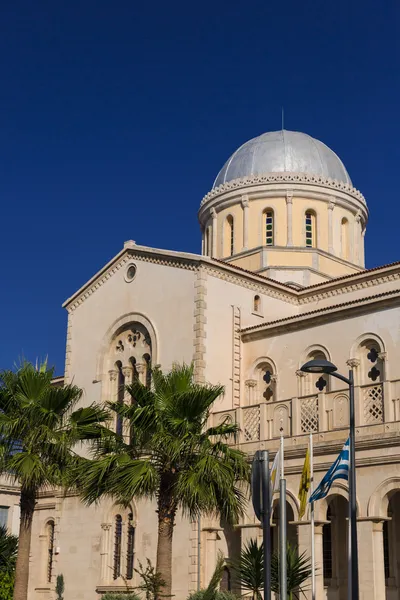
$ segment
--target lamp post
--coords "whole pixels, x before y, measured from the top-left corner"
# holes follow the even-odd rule
[[[350,444],[349,486],[349,509],[350,531],[350,552],[349,571],[348,575],[349,579],[349,600],[359,600],[358,556],[356,502],[356,478],[355,455],[355,420],[354,397],[354,377],[353,370],[350,369],[348,378],[338,373],[335,365],[328,361],[323,359],[316,359],[308,362],[303,365],[300,370],[306,373],[317,373],[330,375],[346,383],[349,387],[349,398]]]

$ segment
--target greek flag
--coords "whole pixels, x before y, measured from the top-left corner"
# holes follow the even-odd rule
[[[310,497],[309,500],[310,503],[324,498],[328,493],[333,483],[337,479],[349,480],[349,462],[350,440],[348,439],[345,443],[341,452],[333,464],[323,478],[321,482]]]

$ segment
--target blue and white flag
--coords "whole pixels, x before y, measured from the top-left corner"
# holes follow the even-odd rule
[[[337,479],[349,480],[349,462],[350,440],[348,439],[345,443],[341,452],[333,464],[323,478],[321,482],[310,497],[309,500],[310,503],[324,498],[328,493],[333,483]]]

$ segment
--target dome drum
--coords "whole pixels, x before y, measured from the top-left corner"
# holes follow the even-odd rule
[[[289,270],[304,271],[303,276],[297,279],[298,283],[308,285],[312,271],[325,279],[360,270],[364,267],[364,236],[368,210],[363,195],[353,187],[349,176],[339,157],[324,144],[303,133],[282,131],[267,133],[247,142],[236,151],[226,163],[218,175],[211,191],[204,198],[199,209],[199,219],[203,233],[203,254],[224,260],[252,271],[268,270],[283,282]]]

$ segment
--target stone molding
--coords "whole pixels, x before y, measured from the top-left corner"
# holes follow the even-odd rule
[[[299,305],[311,304],[323,299],[331,298],[352,292],[369,288],[400,279],[400,265],[393,265],[391,273],[387,273],[384,266],[381,273],[360,272],[347,276],[350,281],[341,283],[341,277],[320,284],[326,288],[322,291],[305,288],[298,290],[292,288],[286,292],[280,282],[276,282],[261,275],[245,270],[234,273],[235,267],[226,263],[216,263],[211,259],[197,255],[179,258],[174,256],[169,257],[164,254],[150,254],[149,250],[142,250],[125,249],[117,262],[111,264],[97,276],[93,277],[89,284],[64,304],[68,311],[67,340],[65,370],[65,377],[68,382],[69,372],[71,347],[70,347],[73,311],[132,259],[139,261],[193,271],[198,271],[200,267],[209,274],[227,282],[258,292],[262,293],[290,304]],[[352,277],[362,279],[361,281],[351,282]],[[280,290],[274,284],[282,286]],[[265,279],[265,283],[259,279]]]
[[[267,278],[265,283],[253,281],[248,281],[238,274],[226,271],[210,265],[206,265],[205,269],[210,275],[222,280],[251,290],[255,292],[259,292],[274,298],[279,299],[292,304],[298,304],[298,301],[294,294],[288,291],[287,293],[273,289],[269,284]],[[253,274],[249,273],[250,277]]]
[[[364,289],[368,289],[380,284],[398,280],[400,279],[400,268],[399,271],[388,275],[377,276],[371,279],[366,279],[360,282],[339,286],[337,288],[315,293],[303,298],[301,296],[297,302],[301,305],[315,302],[324,299],[345,294]],[[333,280],[326,282],[326,285],[337,285],[341,282]],[[309,292],[306,288],[298,291],[299,295]],[[355,273],[354,277],[361,275],[368,276],[368,273]]]
[[[205,383],[206,351],[205,343],[206,335],[206,327],[207,320],[206,313],[207,303],[206,305],[207,287],[207,274],[204,268],[199,268],[194,285],[195,289],[194,307],[193,344],[194,354],[193,358],[194,366],[194,375],[197,383]]]
[[[62,307],[66,307],[68,312],[73,311],[81,304],[109,279],[125,265],[132,260],[137,260],[170,267],[196,271],[198,267],[198,262],[197,265],[194,254],[192,260],[183,258],[181,259],[173,257],[160,257],[156,255],[152,256],[139,252],[124,248],[122,258],[119,254],[119,260],[115,262],[111,261],[111,265],[96,275],[81,289],[81,294],[79,291],[64,303]],[[199,254],[198,261],[202,258]]]
[[[354,187],[342,182],[321,176],[298,173],[272,173],[264,175],[258,176],[255,175],[237,179],[227,182],[213,189],[205,195],[200,205],[200,208],[208,201],[223,193],[251,185],[259,185],[271,183],[300,183],[313,184],[331,188],[348,193],[359,200],[366,206],[366,202],[362,193]]]
[[[398,306],[400,298],[400,289],[395,289],[388,292],[383,293],[352,300],[339,304],[328,306],[301,314],[293,315],[258,325],[252,326],[242,329],[242,336],[259,337],[264,337],[267,331],[269,336],[275,334],[283,328],[287,331],[297,330],[301,328],[309,327],[311,322],[314,325],[323,323],[330,319],[343,319],[345,314],[351,311],[357,312],[355,315],[364,314],[377,305],[378,303],[383,306]]]

